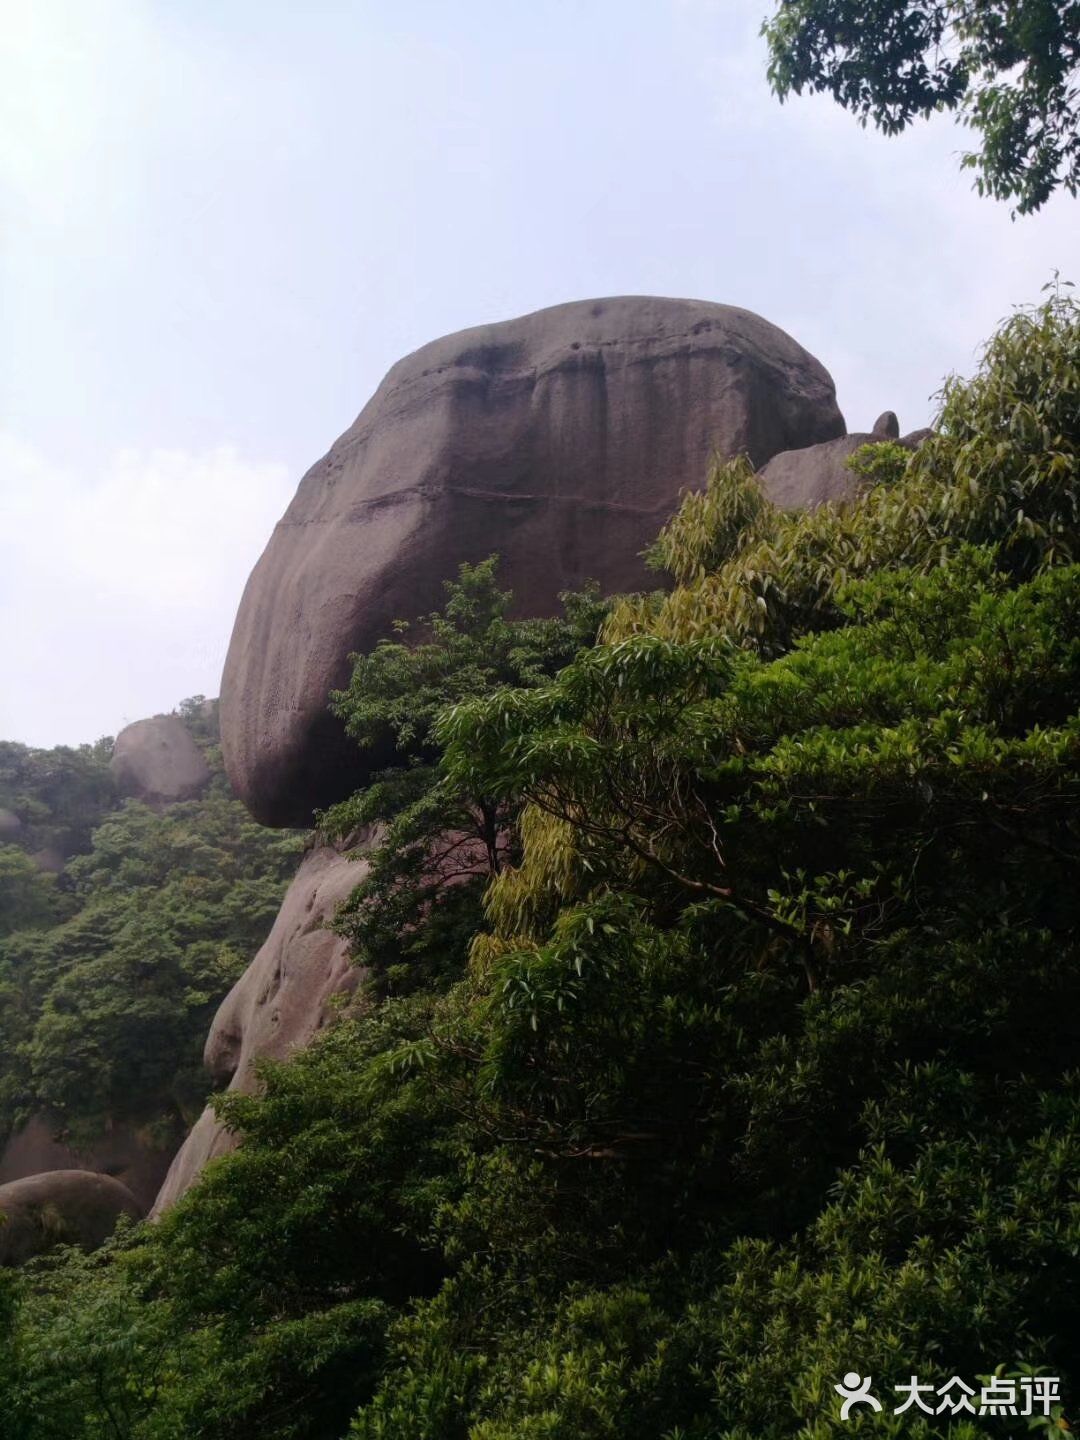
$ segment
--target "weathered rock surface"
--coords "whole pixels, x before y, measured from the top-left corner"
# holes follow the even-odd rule
[[[210,780],[210,772],[202,753],[183,722],[177,716],[161,716],[137,721],[124,728],[116,738],[110,769],[120,792],[156,806],[194,798],[200,794]]]
[[[139,1219],[145,1212],[130,1191],[114,1177],[81,1170],[59,1170],[28,1177],[0,1186],[0,1265],[16,1266],[58,1243],[77,1244],[88,1250],[99,1246],[113,1231],[122,1213]]]
[[[857,432],[799,449],[789,450],[776,455],[760,469],[760,479],[766,494],[775,504],[785,509],[813,508],[823,503],[842,502],[853,497],[858,487],[858,476],[846,465],[847,458],[863,445],[892,440],[914,450],[932,431],[922,429],[901,438],[895,413],[887,411],[879,417],[872,432]]]
[[[844,435],[831,378],[820,364],[784,332],[747,311],[701,301],[623,297],[572,303],[436,340],[394,366],[354,424],[307,474],[249,580],[233,632],[220,693],[222,742],[229,780],[255,816],[268,825],[308,824],[313,810],[346,796],[380,756],[361,757],[326,711],[327,695],[347,681],[349,653],[375,645],[396,617],[411,618],[435,608],[460,563],[500,553],[503,580],[518,596],[519,613],[551,614],[560,591],[595,577],[608,592],[652,583],[639,558],[686,488],[703,485],[711,455],[747,452],[757,466],[777,453]]]
[[[118,1124],[88,1146],[77,1147],[58,1137],[60,1125],[44,1113],[32,1117],[24,1127],[11,1135],[0,1151],[0,1186],[45,1172],[74,1170],[100,1173],[123,1182],[145,1210],[151,1205],[163,1181],[177,1146],[176,1142],[163,1146],[149,1135],[130,1125]]]
[[[22,830],[22,821],[16,813],[5,807],[0,807],[0,843],[9,843],[18,837]]]
[[[364,861],[352,861],[329,846],[308,852],[285,896],[280,911],[265,944],[219,1008],[205,1045],[204,1060],[219,1087],[248,1093],[256,1087],[255,1061],[261,1058],[282,1060],[306,1045],[331,1016],[333,998],[353,992],[362,974],[349,962],[346,941],[326,928],[339,905],[367,873]],[[209,1160],[232,1149],[236,1141],[207,1107],[176,1156],[155,1203],[153,1213],[160,1214],[190,1187]]]
[[[47,847],[32,853],[31,859],[38,870],[50,874],[59,874],[66,868],[66,859],[62,852],[54,847]]]

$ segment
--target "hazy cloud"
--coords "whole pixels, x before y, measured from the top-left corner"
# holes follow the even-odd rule
[[[0,632],[4,636],[5,680],[0,708],[0,735],[45,744],[89,740],[144,715],[169,709],[190,693],[216,694],[230,625],[242,584],[288,500],[292,485],[284,466],[246,460],[227,446],[199,455],[176,451],[120,452],[98,473],[89,475],[56,465],[36,447],[0,432]]]

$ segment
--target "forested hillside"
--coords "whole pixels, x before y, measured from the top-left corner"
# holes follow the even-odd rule
[[[421,649],[400,643],[357,660],[357,682],[334,701],[353,733],[390,725],[398,762],[326,824],[379,820],[391,827],[372,881],[343,918],[372,974],[367,1002],[290,1063],[265,1067],[261,1096],[229,1096],[221,1111],[244,1138],[158,1225],[131,1228],[97,1255],[57,1254],[0,1279],[0,1416],[13,1440],[755,1440],[849,1435],[1007,1436],[1029,1421],[939,1405],[936,1387],[1044,1373],[1060,1378],[1064,1403],[1032,1423],[1065,1431],[1080,1402],[1080,890],[1080,306],[1058,294],[1001,326],[973,380],[945,386],[936,434],[914,452],[886,442],[858,456],[864,487],[847,506],[781,514],[742,460],[715,466],[704,491],[688,495],[652,550],[659,590],[609,605],[594,645],[587,597],[548,629],[515,630],[489,571],[464,573]],[[280,876],[220,794],[158,818],[132,805],[100,827],[54,917],[39,896],[38,928],[5,941],[10,991],[28,986],[17,1086],[54,1105],[85,1093],[97,1114],[127,1089],[183,1087],[199,1009],[265,923]],[[164,995],[175,1028],[123,1077],[91,1060],[134,1014],[156,1024]],[[462,900],[425,861],[446,833],[477,845]],[[834,1384],[854,1370],[891,1403],[841,1421]],[[933,1405],[894,1414],[892,1389],[918,1375]],[[81,926],[106,938],[86,960],[62,948]],[[208,935],[209,910],[235,927]]]
[[[160,1146],[174,1145],[205,1100],[208,1083],[201,1067],[202,1044],[215,1007],[266,936],[300,848],[296,838],[258,828],[229,793],[218,755],[216,708],[196,696],[179,710],[210,763],[213,779],[200,798],[156,809],[118,794],[109,771],[111,742],[43,750],[7,742],[0,746],[0,808],[10,819],[0,862],[0,1140],[31,1115],[43,1112],[60,1135],[87,1145],[117,1120],[153,1128]]]

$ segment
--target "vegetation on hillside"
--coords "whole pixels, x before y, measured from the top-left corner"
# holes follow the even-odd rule
[[[201,1066],[202,1045],[216,1006],[265,938],[300,848],[294,836],[270,833],[254,824],[228,790],[217,752],[216,712],[197,697],[179,711],[212,764],[213,778],[202,798],[156,810],[116,795],[108,773],[109,741],[76,749],[35,750],[6,742],[0,749],[0,803],[21,820],[14,842],[0,852],[0,1141],[32,1113],[45,1111],[57,1127],[77,1141],[90,1141],[113,1121],[158,1125],[163,1143],[181,1132],[203,1105],[209,1084]],[[31,857],[44,849],[64,863],[58,874],[43,872]]]
[[[865,491],[847,507],[791,516],[771,509],[742,462],[716,467],[704,493],[688,497],[652,552],[673,579],[670,593],[615,604],[600,637],[550,678],[492,669],[424,711],[425,784],[509,808],[514,846],[486,888],[484,920],[464,957],[431,964],[365,1014],[344,1019],[292,1063],[264,1068],[265,1093],[220,1106],[244,1140],[154,1229],[137,1229],[94,1257],[56,1256],[4,1280],[0,1295],[0,1410],[15,1440],[237,1440],[825,1440],[854,1432],[972,1440],[1029,1423],[940,1408],[893,1414],[894,1385],[1046,1372],[1061,1379],[1065,1405],[1034,1424],[1065,1431],[1080,1388],[1080,949],[1077,944],[1080,843],[1080,306],[1057,295],[1002,325],[973,381],[946,386],[937,437],[913,454],[887,444],[862,457]],[[841,1420],[834,1384],[850,1370],[870,1377],[887,1407]],[[420,663],[395,655],[401,703],[418,709]]]

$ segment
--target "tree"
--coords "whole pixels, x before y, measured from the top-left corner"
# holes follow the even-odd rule
[[[119,803],[109,769],[113,741],[106,737],[91,745],[34,749],[12,741],[0,741],[0,807],[10,811],[19,823],[14,839],[28,853],[47,851],[61,860],[86,850],[93,828]]]
[[[56,922],[63,914],[66,897],[58,891],[56,875],[44,871],[17,845],[0,845],[0,939],[16,930],[42,927]]]
[[[889,136],[899,133],[915,120],[939,111],[955,111],[980,138],[980,148],[963,156],[962,164],[975,172],[978,193],[1015,201],[1018,214],[1036,212],[1059,187],[1074,196],[1080,183],[1080,5],[1071,0],[877,0],[784,0],[763,29],[770,50],[769,81],[780,99],[806,91],[827,93],[865,124],[869,121]]]
[[[604,610],[592,590],[562,596],[563,614],[545,619],[509,619],[512,594],[498,585],[495,555],[476,565],[462,564],[457,579],[447,582],[445,607],[413,622],[396,621],[397,640],[382,640],[371,653],[356,656],[348,688],[332,695],[332,708],[361,746],[376,746],[388,733],[394,742],[396,764],[375,776],[371,784],[318,818],[324,833],[340,839],[377,825],[383,837],[369,854],[370,871],[340,912],[338,928],[352,939],[355,957],[374,971],[376,986],[401,988],[459,973],[469,939],[481,922],[480,896],[509,856],[516,810],[512,799],[491,797],[483,787],[454,784],[440,769],[434,723],[445,708],[467,697],[486,694],[502,686],[528,687],[541,683],[595,638]]]

